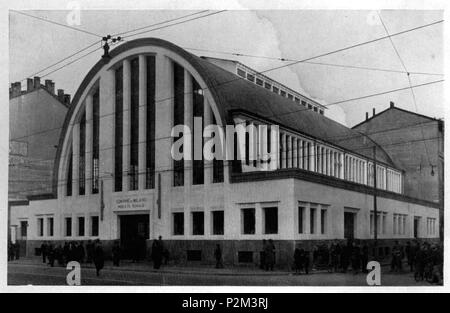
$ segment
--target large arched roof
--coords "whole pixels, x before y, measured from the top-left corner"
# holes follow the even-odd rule
[[[373,143],[358,132],[336,122],[318,113],[302,108],[298,103],[273,93],[233,74],[199,57],[192,54],[180,47],[162,39],[154,38],[142,38],[127,42],[110,51],[111,58],[130,49],[146,46],[154,46],[167,49],[177,54],[186,60],[199,74],[205,82],[218,108],[223,124],[232,123],[232,113],[238,111],[248,113],[317,139],[343,148],[352,152],[369,158],[373,156]],[[107,66],[103,60],[99,60],[91,69],[83,80],[73,98],[71,105],[64,122],[56,154],[54,174],[54,191],[56,196],[59,166],[64,139],[69,129],[70,121],[75,111],[75,107],[84,91],[96,74],[100,71],[103,66]],[[377,146],[377,160],[394,167],[393,162],[385,151]]]

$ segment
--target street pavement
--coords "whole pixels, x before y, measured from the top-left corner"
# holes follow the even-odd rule
[[[266,272],[256,268],[244,268],[240,267],[217,269],[209,266],[199,267],[164,266],[159,270],[154,270],[148,262],[136,264],[129,262],[123,262],[121,267],[112,267],[108,262],[98,278],[92,265],[81,265],[81,285],[114,285],[125,286],[130,285],[141,286],[367,286],[366,279],[366,274],[340,273],[329,273],[325,271],[314,271],[308,275],[295,275],[289,272],[283,271]],[[20,259],[8,263],[8,285],[66,285],[66,277],[69,272],[65,267],[58,266],[52,267],[42,263],[35,259]],[[415,282],[412,273],[407,272],[401,273],[389,273],[388,267],[383,267],[381,273],[381,286],[432,286],[426,282]]]

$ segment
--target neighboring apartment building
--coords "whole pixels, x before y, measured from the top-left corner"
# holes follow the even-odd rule
[[[440,204],[441,216],[440,238],[443,238],[444,183],[444,121],[415,113],[396,107],[392,101],[389,108],[371,117],[366,116],[366,120],[353,127],[353,129],[365,134],[378,143],[389,155],[396,166],[403,171],[404,180],[403,191],[405,195],[422,199]]]
[[[50,80],[45,80],[45,85],[41,84],[39,76],[32,79],[28,79],[26,89],[22,90],[21,82],[12,83],[10,88],[9,117],[10,142],[8,186],[8,194],[9,204],[27,203],[29,197],[39,197],[52,192],[54,162],[63,122],[70,104],[70,97],[61,88],[56,95],[54,82]]]

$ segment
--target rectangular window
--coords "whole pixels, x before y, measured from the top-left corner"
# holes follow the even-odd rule
[[[173,235],[184,235],[184,213],[182,212],[176,212],[178,213],[173,213]]]
[[[322,115],[324,115],[324,110],[319,110],[319,113]]]
[[[242,209],[242,233],[245,234],[255,234],[255,209],[251,208],[247,209]]]
[[[115,133],[114,162],[115,166],[114,171],[114,190],[117,192],[122,190],[122,186],[123,168],[122,164],[123,160],[123,67],[121,66],[115,70]]]
[[[247,73],[247,79],[252,82],[256,81],[255,80],[255,76],[251,74]]]
[[[54,218],[52,217],[48,217],[47,220],[47,236],[53,237],[54,235]]]
[[[313,108],[314,112],[318,112],[318,108],[316,107]]]
[[[310,104],[308,104],[308,109],[312,109],[312,105]]]
[[[38,218],[37,221],[37,236],[40,237],[44,236],[44,219],[42,218]]]
[[[277,234],[278,232],[278,208],[276,207],[272,207],[268,208],[264,208],[264,233],[267,234]]]
[[[97,216],[91,216],[91,236],[95,237],[99,235],[99,217]]]
[[[223,235],[224,233],[224,211],[212,211],[212,226],[213,224],[212,230],[212,234],[215,235]]]
[[[304,233],[304,217],[305,207],[300,207],[302,206],[298,207],[298,233],[300,234]]]
[[[130,81],[131,90],[130,115],[131,126],[130,133],[130,165],[129,182],[130,190],[138,190],[138,179],[139,175],[138,171],[139,153],[139,58],[133,58],[130,63],[130,70],[131,74]]]
[[[279,88],[278,88],[274,86],[273,87],[273,92],[277,94],[279,93]]]
[[[302,105],[306,107],[307,105],[306,101],[302,100],[301,103]]]
[[[287,95],[288,99],[293,100],[293,95],[291,94],[289,94]]]
[[[256,84],[260,86],[263,86],[263,80],[262,80],[258,78],[256,78]]]
[[[72,218],[68,217],[66,218],[65,219],[65,236],[69,237],[72,236]]]
[[[300,99],[296,97],[295,96],[294,100],[296,103],[300,103]]]
[[[83,217],[78,217],[78,236],[82,237],[83,236],[85,235],[85,218]]]
[[[237,74],[242,77],[245,78],[246,76],[245,70],[244,72],[243,70],[238,68],[237,70]]]
[[[316,232],[315,226],[316,214],[316,209],[314,208],[310,208],[310,233],[313,234]]]
[[[174,125],[184,125],[184,68],[178,64],[174,62],[174,104],[173,117]],[[180,160],[173,160],[173,167],[174,169],[173,174],[173,186],[184,186],[184,160],[182,159]],[[181,135],[177,137],[174,137],[173,142],[175,142],[182,137]]]
[[[198,117],[202,117],[202,130],[204,126],[204,96],[203,91],[197,81],[193,80],[193,92],[194,96],[193,103],[193,118]],[[201,138],[202,142],[200,147],[199,147],[202,151],[200,152],[201,158],[200,160],[195,160],[195,158],[192,158],[193,168],[193,185],[200,184],[204,184],[204,169],[203,154],[203,137]],[[193,145],[192,152],[194,156],[196,152],[195,150],[195,146]]]
[[[93,119],[92,123],[93,129],[92,154],[92,193],[96,195],[99,191],[99,107],[100,103],[99,94],[99,89],[96,90],[93,96]]]
[[[204,212],[192,212],[192,234],[195,235],[204,235]]]
[[[326,209],[322,209],[321,212],[321,234],[325,234],[326,232],[326,225],[327,227],[326,221],[327,211]]]
[[[146,139],[146,178],[145,189],[153,189],[155,185],[155,117],[155,56],[149,56],[145,59],[147,59],[147,105],[146,112],[147,116]]]
[[[264,85],[265,88],[270,90],[272,87],[272,85],[271,84],[266,82]]]
[[[286,92],[283,90],[281,90],[280,93],[281,96],[285,97],[286,96]]]
[[[79,124],[79,195],[85,195],[85,157],[86,131],[86,114],[84,111]]]

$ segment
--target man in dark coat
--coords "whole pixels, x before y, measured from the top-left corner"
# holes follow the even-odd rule
[[[103,269],[104,265],[104,252],[102,246],[101,241],[97,239],[95,245],[93,258],[96,269],[96,275],[99,276],[100,274],[101,269]]]
[[[216,261],[216,268],[223,268],[222,256],[222,252],[220,244],[217,244],[215,249],[214,254]]]
[[[90,264],[91,263],[92,263],[94,248],[93,242],[90,240],[88,240],[86,247],[86,252],[87,258],[86,262]]]
[[[413,272],[415,252],[415,247],[411,246],[410,242],[409,241],[406,243],[405,252],[407,258],[407,262],[410,268],[410,272]]]
[[[152,245],[152,255],[153,265],[154,269],[159,269],[161,265],[163,255],[164,247],[161,236],[159,236],[159,239],[154,241]]]
[[[303,261],[302,250],[298,247],[297,247],[294,252],[294,260],[295,274],[300,274],[301,270],[302,272],[303,265]]]
[[[265,251],[267,243],[265,239],[263,239],[262,242],[262,251],[260,253],[260,259],[261,257],[260,263],[260,267],[261,269],[265,269]]]
[[[18,241],[16,241],[16,243],[14,245],[15,259],[18,260],[20,256],[20,245]]]
[[[54,267],[55,256],[55,252],[52,244],[50,244],[52,243],[48,244],[47,248],[48,264],[52,267]]]
[[[273,271],[275,262],[275,247],[272,240],[270,239],[269,239],[265,249],[265,270],[268,271]]]
[[[77,255],[78,261],[79,263],[83,263],[85,258],[85,250],[82,241],[80,241],[77,247]]]
[[[45,241],[41,244],[40,251],[41,249],[42,262],[45,263],[46,263],[47,255],[47,245]]]
[[[361,255],[361,262],[362,272],[364,273],[368,273],[367,267],[369,256],[369,249],[367,244],[365,242],[362,248]]]

